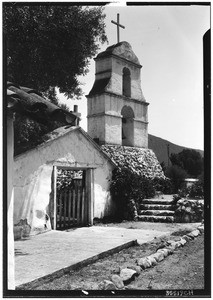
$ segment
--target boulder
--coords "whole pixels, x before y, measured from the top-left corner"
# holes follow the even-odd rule
[[[164,260],[164,254],[161,252],[155,252],[157,253],[153,254],[153,256],[157,262],[159,262],[163,260]]]
[[[114,268],[113,273],[116,274],[120,274],[120,270],[121,270],[119,266],[118,266]]]
[[[178,241],[177,243],[176,241],[176,248],[182,247],[183,246],[181,242],[182,241]]]
[[[168,254],[170,255],[174,253],[175,247],[174,245],[171,245],[165,248],[168,250]]]
[[[111,280],[115,285],[118,289],[123,289],[124,288],[124,284],[123,281],[120,276],[119,276],[115,274],[113,276],[112,274]]]
[[[190,233],[194,235],[194,237],[198,237],[196,236],[200,235],[200,231],[197,229],[195,230],[194,230]]]
[[[192,232],[191,232],[186,235],[192,239],[194,239],[195,236],[194,235]]]
[[[183,247],[187,242],[186,239],[182,238],[181,238],[180,242]]]
[[[147,259],[147,257],[143,258],[140,258],[137,262],[139,266],[143,269],[145,269],[151,267],[152,265],[151,261]]]
[[[112,282],[108,280],[105,280],[99,284],[99,289],[104,290],[116,290],[116,287],[113,282]]]
[[[178,241],[170,240],[166,242],[168,243],[167,244],[175,249],[178,248]],[[180,240],[180,239],[179,238],[179,240]]]
[[[193,239],[187,235],[184,235],[182,238],[188,242],[189,241]]]
[[[136,271],[137,274],[135,275],[139,275],[140,274],[142,270],[140,266],[134,265],[130,265],[126,267],[128,268]]]
[[[151,255],[146,258],[151,262],[152,266],[153,266],[157,265],[157,261],[156,260],[153,256],[154,255]]]
[[[121,278],[124,283],[133,280],[136,274],[136,271],[128,268],[125,268],[121,270],[120,275]]]
[[[157,253],[162,252],[165,258],[166,257],[169,255],[169,251],[165,248],[157,250]]]
[[[201,225],[196,228],[200,231],[201,235],[204,231],[204,226]]]

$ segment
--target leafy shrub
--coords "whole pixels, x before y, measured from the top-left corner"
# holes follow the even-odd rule
[[[184,179],[188,177],[186,171],[178,166],[174,165],[173,165],[169,167],[168,168],[166,172],[166,176],[171,179],[171,182],[173,186],[173,193],[177,193],[180,188],[182,183]]]
[[[204,198],[204,188],[203,183],[200,179],[199,181],[194,183],[192,186],[188,187],[184,186],[180,189],[178,191],[178,195],[182,198],[200,199]]]
[[[185,199],[181,199],[177,201],[175,213],[175,221],[178,222],[201,222],[204,216],[204,205],[203,201],[199,200],[191,200]]]
[[[116,168],[113,172],[111,184],[110,189],[112,196],[115,201],[117,205],[117,216],[119,220],[124,218],[131,219],[135,219],[135,206],[137,210],[141,202],[144,198],[152,198],[155,194],[154,184],[151,180],[134,173],[128,168]]]
[[[204,196],[204,190],[203,183],[200,181],[198,181],[189,188],[189,197],[192,198],[203,198]]]
[[[176,205],[178,200],[182,199],[180,198],[182,197],[178,194],[174,194],[176,195],[173,195],[173,201],[174,205]]]
[[[171,194],[173,190],[172,183],[170,179],[168,178],[165,179],[161,178],[154,178],[153,183],[154,183],[154,187],[156,191],[160,191],[164,194]]]

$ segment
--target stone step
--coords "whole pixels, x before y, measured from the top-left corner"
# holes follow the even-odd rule
[[[171,205],[175,202],[174,201],[173,199],[169,200],[165,199],[157,199],[153,198],[151,199],[146,199],[142,200],[142,204],[152,204],[167,205]]]
[[[155,216],[143,215],[139,215],[138,217],[138,221],[151,222],[163,222],[167,223],[166,222],[170,223],[174,222],[174,217],[172,216]]]
[[[173,205],[163,204],[165,205],[159,204],[141,204],[140,207],[140,209],[145,210],[174,210],[174,206]]]
[[[140,210],[139,213],[139,215],[146,215],[161,216],[172,216],[174,215],[174,211],[170,210]]]

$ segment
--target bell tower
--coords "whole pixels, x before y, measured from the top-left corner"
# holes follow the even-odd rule
[[[101,145],[105,144],[129,146],[144,148],[148,148],[148,104],[143,95],[141,87],[141,66],[137,57],[134,53],[129,43],[125,42],[120,42],[107,48],[106,51],[99,53],[95,59],[96,65],[95,82],[87,98],[88,106],[88,134]]]

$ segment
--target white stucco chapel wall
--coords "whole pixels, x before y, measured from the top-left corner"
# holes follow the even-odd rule
[[[31,226],[31,235],[51,228],[50,221],[45,218],[46,214],[49,215],[50,196],[52,188],[52,181],[53,165],[80,168],[93,169],[93,176],[94,180],[93,185],[93,218],[101,218],[112,213],[114,210],[109,191],[110,182],[113,165],[94,144],[91,140],[84,135],[78,128],[68,130],[63,127],[51,133],[52,139],[33,149],[15,158],[14,189],[14,224],[16,224],[21,220],[27,219],[27,223]],[[56,139],[53,138],[56,134]]]

